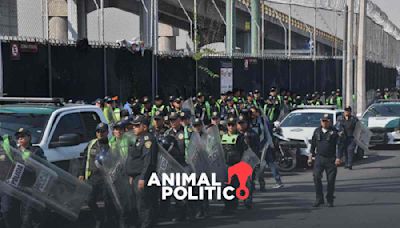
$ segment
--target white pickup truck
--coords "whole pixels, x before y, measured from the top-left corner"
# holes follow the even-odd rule
[[[98,123],[102,122],[107,123],[102,110],[93,105],[63,104],[61,99],[53,98],[22,98],[0,97],[0,135],[7,134],[13,136],[16,131],[20,128],[28,129],[32,135],[32,141],[33,145],[41,147],[49,161],[69,172],[76,175],[79,169],[79,161],[80,155],[84,150],[90,140],[95,138],[95,129]]]

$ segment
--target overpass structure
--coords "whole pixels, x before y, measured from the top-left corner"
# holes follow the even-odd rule
[[[316,25],[307,24],[302,21],[269,6],[267,2],[256,0],[196,0],[138,0],[133,1],[119,0],[48,0],[47,16],[48,22],[48,33],[50,39],[65,40],[75,40],[87,37],[88,25],[87,15],[93,12],[98,13],[99,21],[99,34],[100,40],[104,41],[104,9],[111,8],[116,8],[126,12],[132,13],[140,17],[139,23],[133,26],[140,26],[140,38],[147,47],[154,48],[161,52],[176,51],[176,39],[179,29],[187,31],[192,42],[188,44],[188,52],[194,52],[197,47],[201,47],[216,43],[224,43],[224,52],[230,54],[234,52],[250,53],[254,55],[261,55],[263,50],[275,49],[275,53],[281,52],[288,55],[296,53],[319,56],[335,56],[342,52],[342,41],[335,34],[331,34],[316,27]],[[315,42],[317,48],[312,52]],[[196,2],[197,7],[193,7]]]

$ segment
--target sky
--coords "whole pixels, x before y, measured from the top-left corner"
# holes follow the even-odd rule
[[[336,18],[334,12],[329,11],[319,10],[317,17],[317,27],[331,34],[336,34],[339,38],[343,38],[343,33],[344,15],[337,17]],[[400,0],[371,0],[376,4],[386,13],[391,21],[400,29]],[[314,11],[313,9],[295,6],[292,6],[292,13],[293,17],[302,21],[310,25],[314,25]],[[269,1],[268,5],[284,13],[289,14],[289,9],[288,5],[284,4],[278,4],[270,2]],[[337,19],[337,23],[335,23],[335,19]]]
[[[400,1],[398,0],[371,0],[375,3],[388,15],[390,20],[396,25],[400,28],[400,13],[399,15],[400,9]]]

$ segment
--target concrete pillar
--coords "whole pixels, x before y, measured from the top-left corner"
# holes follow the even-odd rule
[[[357,114],[361,114],[365,111],[366,107],[366,35],[366,9],[367,7],[366,0],[360,0],[359,5],[360,6],[359,13],[359,22],[358,45],[357,68],[357,83],[356,87],[357,95]]]
[[[141,2],[145,3],[141,5],[140,16],[140,40],[144,41],[145,47],[152,47],[152,0],[144,0]]]
[[[176,49],[176,36],[180,35],[179,34],[179,30],[170,25],[159,23],[159,40],[158,38],[159,51],[175,51]]]
[[[260,37],[259,32],[260,26],[259,28],[260,22],[260,1],[258,0],[251,0],[251,54],[255,55],[259,54],[260,44]]]
[[[228,55],[233,55],[231,54],[235,51],[236,45],[236,15],[235,0],[226,0],[226,44],[226,51]]]
[[[68,40],[68,7],[67,0],[48,0],[48,12],[49,20],[48,24],[49,28],[49,38],[51,39],[64,40],[64,41]]]

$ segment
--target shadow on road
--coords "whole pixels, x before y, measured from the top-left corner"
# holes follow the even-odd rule
[[[280,216],[289,214],[302,213],[309,213],[314,209],[310,206],[312,202],[288,196],[282,196],[278,198],[274,197],[269,198],[265,197],[260,198],[260,194],[255,197],[258,198],[253,209],[246,209],[241,205],[235,213],[229,216],[222,216],[221,213],[223,206],[222,204],[212,204],[210,208],[210,213],[211,217],[205,219],[188,221],[181,223],[175,224],[163,221],[160,222],[157,227],[163,227],[167,228],[169,227],[180,228],[178,227],[187,228],[189,225],[191,228],[198,227],[214,227],[223,225],[226,226],[237,224],[240,222],[253,221],[262,221],[274,219],[279,219]]]

